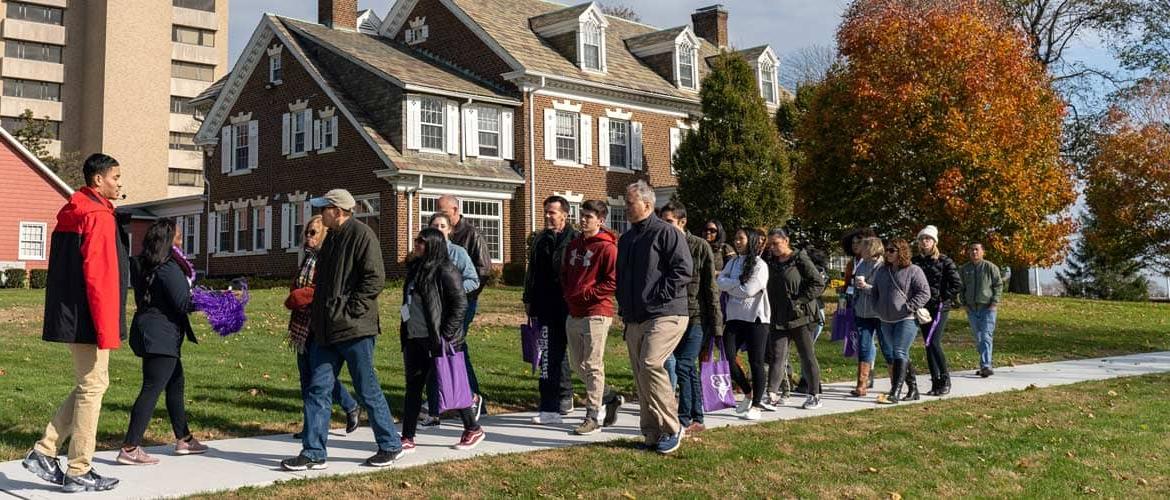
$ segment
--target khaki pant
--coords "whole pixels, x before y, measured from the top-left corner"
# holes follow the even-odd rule
[[[585,407],[587,416],[597,418],[602,402],[605,385],[604,355],[608,331],[613,321],[613,317],[591,316],[579,318],[570,316],[566,321],[566,334],[569,351],[570,365],[574,368],[584,384],[586,389]]]
[[[70,439],[67,475],[76,476],[84,475],[90,471],[96,444],[96,435],[103,396],[109,384],[108,369],[110,351],[98,349],[96,345],[86,344],[69,344],[75,374],[76,386],[58,409],[56,414],[46,428],[44,437],[34,445],[38,452],[56,458],[61,442]]]
[[[665,361],[673,352],[684,333],[688,320],[687,316],[663,316],[639,323],[627,323],[625,335],[639,399],[642,434],[650,441],[655,441],[664,436],[678,433],[680,425],[677,413],[678,401],[664,365]]]

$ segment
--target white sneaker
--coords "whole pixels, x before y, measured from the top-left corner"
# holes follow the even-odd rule
[[[553,425],[562,423],[562,416],[557,412],[540,412],[539,415],[532,418],[531,423],[538,425]]]
[[[810,410],[814,409],[818,409],[822,407],[822,403],[821,399],[819,395],[810,395],[803,404],[801,408]]]
[[[752,403],[751,398],[745,395],[744,399],[739,402],[735,409],[735,413],[742,414],[748,411]]]
[[[760,409],[755,407],[751,407],[751,408],[747,410],[744,414],[743,418],[747,420],[758,420],[761,418],[761,414]]]
[[[758,407],[765,411],[774,412],[778,410],[776,406],[774,406],[766,401],[761,401]]]
[[[600,423],[604,422],[608,414],[606,405],[602,405],[597,411],[597,421]]]
[[[781,393],[771,392],[767,393],[766,402],[771,405],[777,407],[785,405],[785,399]]]

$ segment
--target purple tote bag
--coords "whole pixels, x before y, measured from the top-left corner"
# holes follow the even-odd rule
[[[833,316],[832,322],[831,341],[840,341],[847,340],[850,332],[854,330],[854,316],[852,306],[847,305],[844,307],[839,307]]]
[[[541,333],[541,326],[536,318],[530,318],[528,323],[520,326],[522,350],[522,360],[531,364],[533,372],[535,372],[540,363],[541,353],[540,345]]]
[[[473,405],[473,399],[469,383],[463,352],[456,352],[451,345],[444,340],[442,344],[442,354],[438,357],[433,359],[435,367],[439,398],[439,412],[468,408]]]
[[[704,412],[712,412],[737,406],[735,399],[730,372],[730,366],[722,347],[721,342],[717,343],[712,335],[709,348],[710,360],[701,362],[700,370],[703,404]],[[718,348],[718,356],[715,355]]]

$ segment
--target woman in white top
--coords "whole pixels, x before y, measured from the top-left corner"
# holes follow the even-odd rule
[[[745,396],[736,409],[737,413],[744,414],[744,419],[755,420],[760,418],[760,410],[775,410],[762,401],[766,384],[765,348],[767,344],[771,310],[766,290],[768,279],[768,268],[759,256],[760,232],[750,228],[740,228],[734,235],[733,245],[738,255],[726,263],[717,278],[717,286],[728,295],[725,314],[725,326],[723,338],[724,351],[729,358],[734,358],[739,342],[743,341],[747,344],[752,380],[748,379],[737,363],[730,363],[731,375],[735,384],[739,385]]]

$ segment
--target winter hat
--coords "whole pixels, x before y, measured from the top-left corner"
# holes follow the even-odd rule
[[[933,225],[926,225],[918,234],[916,239],[920,239],[924,237],[929,237],[934,240],[937,244],[939,243],[938,232],[938,228]]]

